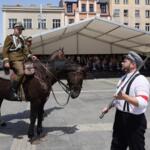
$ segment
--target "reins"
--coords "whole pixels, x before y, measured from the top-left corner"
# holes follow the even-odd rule
[[[71,90],[68,85],[67,85],[64,83],[59,79],[50,71],[39,61],[41,60],[38,60],[38,62],[46,71],[47,72],[53,76],[59,84],[61,87],[68,95],[67,101],[63,104],[62,104],[57,100],[56,96],[52,87],[51,88],[52,93],[55,100],[58,105],[62,106],[66,106],[69,102],[69,101],[71,94]]]

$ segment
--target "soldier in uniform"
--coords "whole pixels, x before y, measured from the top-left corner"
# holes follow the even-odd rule
[[[28,50],[30,54],[32,54],[31,50],[32,42],[32,37],[30,36],[26,37],[25,38],[25,45]]]
[[[23,64],[24,60],[25,60],[30,57],[34,59],[35,59],[35,56],[32,56],[28,50],[25,46],[24,40],[21,37],[22,32],[24,29],[23,24],[19,22],[15,24],[14,25],[14,30],[13,34],[7,36],[4,43],[3,50],[3,62],[4,70],[7,70],[12,69],[16,75],[11,78],[11,88],[10,90],[11,100],[17,101],[21,101],[20,97],[17,94],[17,89],[18,89],[21,82],[23,78],[24,74]]]

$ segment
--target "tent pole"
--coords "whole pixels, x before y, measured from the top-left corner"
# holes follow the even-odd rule
[[[79,36],[77,32],[77,56],[79,53],[79,38],[78,40]]]

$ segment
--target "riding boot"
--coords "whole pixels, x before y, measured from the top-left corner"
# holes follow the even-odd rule
[[[10,94],[10,100],[15,101],[22,101],[20,97],[18,96],[17,91],[19,87],[20,84],[19,81],[11,81]]]

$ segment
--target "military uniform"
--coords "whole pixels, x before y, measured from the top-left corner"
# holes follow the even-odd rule
[[[32,41],[32,37],[30,35],[29,37],[25,37],[24,39],[25,43],[25,48],[28,49],[28,52],[31,56],[32,54],[31,49]]]
[[[17,76],[17,80],[20,80],[22,77],[24,73],[23,68],[23,61],[29,56],[29,52],[27,48],[25,48],[23,39],[20,37],[18,37],[14,35],[8,35],[5,40],[3,48],[3,59],[4,63],[5,63],[9,62],[11,67],[16,74]]]
[[[14,26],[14,33],[10,35],[7,36],[4,43],[3,50],[3,54],[2,52],[3,57],[4,69],[4,71],[6,67],[8,71],[9,67],[10,68],[13,70],[16,75],[14,79],[13,77],[11,80],[11,84],[10,93],[11,100],[20,100],[19,96],[17,95],[17,91],[20,84],[22,80],[24,75],[24,71],[23,64],[24,60],[31,56],[29,53],[28,49],[25,46],[25,44],[23,38],[20,36],[22,32],[22,30],[24,30],[22,23],[16,23]]]

